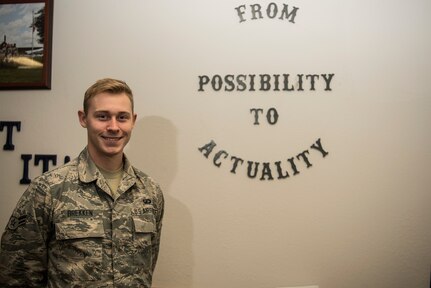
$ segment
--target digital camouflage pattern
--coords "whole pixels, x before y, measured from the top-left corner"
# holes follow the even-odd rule
[[[119,197],[114,200],[107,184],[101,173],[89,157],[85,148],[77,158],[61,167],[44,174],[33,181],[20,199],[1,238],[0,265],[0,287],[151,287],[152,277],[158,256],[164,205],[163,195],[159,186],[149,177],[130,165],[129,161],[125,157],[123,178],[118,189]]]

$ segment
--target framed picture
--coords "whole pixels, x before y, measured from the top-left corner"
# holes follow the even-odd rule
[[[51,89],[51,84],[52,35],[53,5],[53,0],[0,0],[0,89]]]

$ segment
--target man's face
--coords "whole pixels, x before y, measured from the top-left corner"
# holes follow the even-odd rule
[[[124,93],[118,94],[100,93],[89,100],[88,111],[86,115],[82,110],[78,113],[81,126],[87,128],[88,140],[88,149],[94,160],[122,155],[124,148],[130,139],[132,130],[136,120],[136,114],[133,114],[131,102],[128,96]]]

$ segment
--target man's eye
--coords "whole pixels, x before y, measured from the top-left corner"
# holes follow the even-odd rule
[[[100,120],[107,120],[107,116],[102,114],[98,114],[100,115],[96,115],[96,118]]]
[[[118,121],[127,121],[129,119],[128,115],[121,115],[118,117]]]

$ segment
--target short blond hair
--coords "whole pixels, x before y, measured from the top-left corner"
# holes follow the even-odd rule
[[[131,88],[124,81],[110,78],[105,78],[97,81],[91,86],[87,89],[84,96],[83,105],[84,113],[87,114],[89,106],[89,100],[93,97],[101,93],[105,93],[118,94],[125,93],[129,98],[131,102],[132,110],[134,112],[134,105],[133,94]]]

